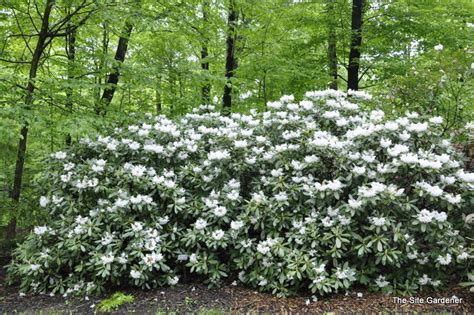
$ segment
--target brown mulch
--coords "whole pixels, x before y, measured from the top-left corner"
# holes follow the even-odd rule
[[[170,288],[165,288],[149,291],[131,290],[121,290],[135,297],[135,303],[122,306],[112,314],[125,314],[129,313],[144,314],[156,314],[159,309],[162,313],[173,312],[180,314],[195,313],[211,309],[221,311],[226,314],[254,314],[258,313],[273,314],[317,314],[325,312],[350,313],[360,313],[391,312],[402,313],[425,312],[433,313],[446,312],[457,314],[474,314],[474,296],[468,290],[456,287],[444,291],[420,293],[415,297],[451,297],[455,295],[463,300],[458,304],[431,304],[425,303],[409,304],[398,304],[394,302],[394,297],[362,290],[346,294],[338,294],[325,297],[320,297],[318,301],[305,304],[310,296],[304,296],[288,298],[278,298],[269,294],[260,293],[247,288],[229,286],[222,288],[211,289],[199,284],[183,284]],[[2,281],[0,288],[0,314],[14,314],[18,313],[29,314],[95,314],[95,305],[108,296],[82,298],[75,297],[67,299],[60,296],[38,295],[27,295],[20,298],[17,287],[5,287]]]

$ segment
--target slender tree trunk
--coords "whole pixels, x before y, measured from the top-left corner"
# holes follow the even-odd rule
[[[27,148],[28,126],[28,121],[24,121],[21,128],[16,161],[13,185],[10,196],[13,202],[13,215],[6,229],[6,239],[14,239],[16,236],[16,210],[20,199],[24,169],[25,156]],[[42,18],[42,22],[40,31],[37,37],[37,41],[32,58],[27,85],[25,89],[24,108],[27,110],[31,109],[33,102],[33,96],[35,89],[35,81],[39,64],[45,47],[45,43],[48,36],[49,24],[49,20],[54,2],[54,0],[47,0]]]
[[[128,48],[129,39],[132,33],[133,25],[131,22],[126,22],[124,30],[119,40],[114,59],[117,62],[113,65],[111,73],[107,77],[106,86],[100,99],[98,108],[96,110],[97,114],[101,115],[105,115],[106,109],[111,102],[113,98],[119,80],[120,74],[120,65],[124,62],[125,58]]]
[[[359,86],[359,70],[360,50],[362,42],[362,34],[363,12],[364,0],[353,0],[352,9],[351,36],[351,42],[349,58],[348,73],[348,83],[347,88],[353,90],[358,90]]]
[[[201,52],[201,68],[206,72],[206,76],[204,84],[201,89],[202,104],[210,104],[210,94],[211,86],[208,78],[209,68],[209,62],[206,58],[208,57],[208,45],[209,41],[207,35],[206,29],[208,21],[209,13],[209,5],[210,5],[208,0],[204,0],[202,3],[202,7],[203,23],[202,31],[205,35],[203,37]]]
[[[95,82],[97,87],[94,90],[95,104],[95,108],[96,112],[99,112],[101,96],[101,87],[106,80],[108,75],[103,75],[103,72],[107,65],[107,60],[109,44],[109,38],[108,23],[107,21],[101,24],[103,28],[102,35],[102,56],[96,64],[96,70],[98,74],[95,77]]]
[[[74,79],[74,68],[75,56],[76,44],[75,46],[76,38],[76,30],[69,22],[70,26],[68,28],[69,33],[66,37],[66,50],[68,61],[68,76],[67,80],[70,85]],[[73,108],[73,88],[69,86],[66,91],[66,106],[67,110],[71,113]],[[70,133],[66,134],[66,145],[71,145],[72,139]]]
[[[329,73],[331,80],[329,84],[329,88],[336,90],[338,89],[338,83],[337,81],[338,77],[338,73],[337,48],[336,25],[334,22],[335,17],[334,16],[335,11],[334,8],[334,0],[328,0],[327,6],[328,18],[329,23],[328,24],[328,63]]]
[[[231,80],[234,75],[236,68],[237,64],[235,56],[236,32],[237,13],[234,0],[230,0],[228,12],[228,31],[226,43],[226,63],[225,67],[226,85],[224,86],[223,105],[223,113],[229,113],[232,105],[232,84]]]
[[[156,113],[159,114],[161,113],[162,109],[162,102],[161,93],[159,88],[158,87],[155,91],[156,95]]]
[[[264,109],[267,110],[268,97],[267,94],[267,75],[268,71],[266,68],[264,71],[264,75],[262,81],[263,98],[264,104]]]
[[[206,74],[205,82],[201,89],[202,104],[209,104],[210,102],[210,92],[211,86],[209,82],[209,79],[207,78],[208,74]],[[204,44],[201,51],[201,59],[204,59],[208,57],[208,49],[206,44]],[[201,68],[205,71],[209,72],[209,63],[206,59],[206,61],[201,63]]]

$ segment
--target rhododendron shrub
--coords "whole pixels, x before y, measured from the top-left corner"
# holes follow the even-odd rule
[[[365,111],[362,104],[373,102],[368,95],[358,92],[345,93],[330,90],[307,93],[304,100],[296,103],[290,95],[268,105],[268,112],[221,116],[210,106],[202,107],[174,122],[163,116],[152,117],[93,140],[84,139],[66,151],[53,154],[43,187],[45,192],[39,201],[50,219],[47,225],[37,226],[15,252],[9,271],[11,278],[20,280],[22,291],[73,293],[101,291],[108,285],[126,284],[146,288],[176,284],[184,274],[195,273],[214,286],[226,280],[284,295],[307,289],[320,294],[345,290],[356,284],[369,285],[373,290],[410,292],[425,287],[442,287],[458,272],[465,272],[472,252],[463,234],[470,232],[463,222],[472,207],[474,174],[464,171],[462,158],[447,139],[442,139],[443,120],[437,117],[426,120],[414,112],[390,121],[381,110]]]

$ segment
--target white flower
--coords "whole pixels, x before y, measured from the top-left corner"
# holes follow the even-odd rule
[[[189,261],[192,263],[196,263],[198,261],[198,257],[197,255],[193,253],[193,255],[192,253],[189,257]]]
[[[131,270],[130,275],[133,279],[140,279],[142,275],[143,274],[139,271],[135,270]]]
[[[141,165],[135,165],[137,166],[132,166],[130,170],[132,175],[136,177],[141,177],[145,174],[146,170],[146,167]]]
[[[223,206],[216,206],[218,207],[214,208],[213,212],[217,217],[221,217],[225,216],[226,212],[227,214],[227,209]]]
[[[462,195],[455,195],[448,193],[444,195],[444,199],[450,203],[453,204],[457,204],[461,202],[462,201],[461,196]]]
[[[430,122],[434,124],[442,124],[443,122],[443,118],[439,116],[435,116],[437,117],[433,117],[429,119]]]
[[[434,48],[436,51],[440,51],[443,50],[444,46],[441,44],[437,44],[439,45],[434,46]]]
[[[405,131],[402,131],[404,132],[398,135],[399,137],[402,141],[406,141],[410,139],[411,135]]]
[[[444,212],[433,211],[432,214],[434,219],[439,222],[445,222],[447,219],[447,214],[448,213]]]
[[[136,142],[137,141],[133,141],[129,143],[128,146],[131,149],[129,150],[136,151],[139,149],[140,149],[140,143]]]
[[[224,236],[224,234],[225,234],[223,230],[219,229],[215,231],[212,234],[212,238],[217,241],[221,240]]]
[[[362,175],[366,172],[366,168],[363,166],[359,167],[355,167],[351,170],[356,174],[358,175]]]
[[[418,215],[417,214],[417,219],[422,223],[429,223],[433,220],[433,216],[432,212],[431,212],[426,209],[422,209]]]
[[[379,110],[374,110],[370,112],[370,120],[377,122],[382,120],[384,118],[385,114],[383,111]]]
[[[351,199],[348,200],[348,206],[353,209],[358,209],[362,205],[362,201],[358,200],[355,200],[351,198]]]
[[[403,145],[400,145],[398,144],[391,148],[388,148],[387,150],[388,154],[393,157],[396,157],[402,153],[405,153],[409,151],[409,149],[407,146]]]
[[[249,145],[248,144],[247,140],[237,140],[234,142],[234,146],[237,148],[245,148]]]
[[[283,202],[288,200],[288,197],[286,193],[285,192],[281,192],[275,195],[275,200],[279,202]]]
[[[106,146],[107,149],[111,151],[115,151],[117,147],[117,144],[114,142],[110,142],[112,143],[107,143]]]
[[[271,248],[264,242],[257,244],[257,251],[263,255],[265,255],[270,252],[270,250]]]
[[[448,265],[450,264],[452,260],[452,257],[449,253],[444,256],[441,256],[441,255],[437,257],[436,261],[442,265]]]
[[[94,164],[93,166],[92,164],[92,171],[100,173],[100,172],[104,171],[104,166]]]
[[[268,280],[266,279],[261,279],[258,284],[260,286],[266,286],[268,284]]]
[[[425,132],[428,128],[428,124],[426,123],[413,123],[407,126],[407,128],[408,131],[419,133]]]
[[[126,207],[129,203],[129,200],[121,199],[119,198],[115,201],[114,206],[120,208]]]
[[[341,270],[342,269],[338,268],[337,269],[335,273],[335,276],[339,279],[344,279],[351,278],[355,275],[355,271],[351,269],[350,268]]]
[[[142,202],[142,196],[140,195],[136,195],[138,196],[131,196],[130,198],[130,202],[133,204],[138,204]]]
[[[46,233],[47,231],[48,233],[49,228],[46,226],[39,226],[34,228],[34,234],[38,235],[39,236],[40,236]]]
[[[101,260],[104,265],[106,265],[111,264],[114,260],[115,259],[112,253],[108,253],[110,254],[103,255],[101,256]]]
[[[399,157],[402,162],[408,164],[413,164],[418,163],[418,158],[417,154],[411,153],[407,153],[400,155],[400,157]]]
[[[370,218],[369,219],[369,220],[373,225],[378,226],[382,226],[386,224],[386,218],[382,217],[372,217]]]
[[[30,268],[32,271],[36,271],[36,270],[40,269],[41,265],[37,264],[32,264],[31,263]]]
[[[59,160],[62,160],[66,158],[67,156],[67,154],[66,153],[62,151],[59,151],[55,153],[54,152],[53,157]]]
[[[118,262],[121,264],[127,264],[128,260],[128,255],[124,253],[122,253],[118,258]]]
[[[204,219],[198,219],[195,223],[195,228],[199,230],[205,229],[207,226],[207,221]]]
[[[136,222],[132,224],[131,227],[134,232],[139,232],[143,230],[143,226],[141,222]]]
[[[273,169],[270,173],[272,177],[279,177],[283,175],[283,171],[280,167],[279,169],[274,170]]]
[[[431,278],[428,277],[428,275],[424,274],[423,277],[422,277],[418,279],[418,283],[421,285],[426,285],[431,282]]]
[[[331,227],[334,223],[334,221],[330,219],[332,218],[328,216],[327,216],[322,219],[321,220],[322,224],[326,227]]]
[[[456,182],[456,178],[453,176],[447,176],[441,175],[440,178],[441,182],[446,183],[444,184],[450,185],[454,184]]]
[[[376,285],[381,288],[388,286],[390,283],[387,281],[386,280],[384,276],[380,275],[375,281]]]
[[[168,278],[168,284],[172,286],[177,284],[179,281],[179,277],[177,276],[172,277]]]
[[[226,195],[228,199],[234,201],[239,199],[239,192],[235,190],[233,191],[232,191],[228,193],[226,194],[228,195]]]
[[[71,162],[67,163],[66,163],[63,165],[64,171],[68,171],[72,170],[75,166],[75,164]]]
[[[101,244],[105,246],[109,245],[114,240],[114,236],[110,233],[108,232],[107,231],[101,239]]]
[[[162,261],[164,257],[161,253],[157,253],[153,252],[154,253],[146,254],[143,258],[143,260],[146,265],[150,267],[154,265],[158,262]]]
[[[382,138],[381,137],[380,142],[381,147],[386,148],[388,148],[392,143],[392,141],[390,139]]]
[[[399,124],[395,121],[388,121],[384,124],[384,128],[388,130],[393,131],[397,130],[399,128]]]
[[[240,221],[232,221],[231,223],[231,227],[233,230],[237,230],[241,229],[244,225],[243,221],[239,220]]]
[[[215,151],[212,151],[208,153],[208,160],[222,160],[230,158],[230,153],[226,150],[219,150]]]
[[[463,252],[461,253],[456,257],[460,260],[464,260],[468,258],[469,256],[470,255],[466,252]]]
[[[40,206],[42,207],[46,207],[50,202],[49,198],[45,197],[46,196],[41,196],[40,199]]]
[[[467,183],[474,183],[474,172],[472,173],[465,173],[464,170],[459,170],[456,174],[461,180]]]
[[[324,264],[319,265],[317,268],[314,269],[316,273],[323,273],[325,270],[326,265]]]
[[[324,187],[330,190],[335,191],[342,189],[345,186],[339,181],[341,180],[335,179],[337,180],[330,181],[325,184]]]
[[[160,225],[164,225],[168,223],[169,221],[169,217],[167,216],[163,216],[165,217],[160,217],[158,220],[158,221]]]
[[[308,155],[310,156],[305,156],[304,161],[306,162],[304,163],[310,164],[318,162],[321,159],[318,156],[314,155]]]
[[[415,185],[421,188],[421,189],[429,194],[434,197],[438,197],[443,195],[444,191],[439,187],[435,185],[431,185],[423,181],[421,182],[417,182]]]
[[[143,146],[143,148],[145,151],[152,152],[159,154],[163,153],[164,151],[164,147],[162,145],[156,144],[147,144]]]
[[[294,96],[292,95],[283,95],[280,99],[281,103],[282,102],[288,103],[294,101]]]

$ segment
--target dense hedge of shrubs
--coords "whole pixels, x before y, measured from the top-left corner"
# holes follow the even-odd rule
[[[283,295],[306,289],[320,294],[344,290],[356,284],[367,285],[376,290],[410,292],[427,286],[440,287],[448,282],[454,274],[465,271],[473,252],[463,235],[470,232],[463,222],[473,205],[474,174],[463,171],[462,160],[449,141],[441,137],[443,121],[437,116],[425,121],[414,112],[390,121],[380,110],[364,111],[364,104],[372,102],[369,95],[359,92],[344,93],[328,90],[307,93],[304,101],[296,102],[290,95],[268,105],[268,112],[222,116],[211,106],[204,106],[174,122],[163,116],[151,116],[126,128],[119,128],[111,135],[83,140],[66,152],[57,152],[52,155],[40,203],[51,219],[47,225],[37,226],[16,251],[9,272],[12,280],[20,280],[22,291],[69,294],[98,292],[108,285],[129,284],[144,288],[176,284],[185,272],[200,274],[208,283],[216,285],[226,279]]]

